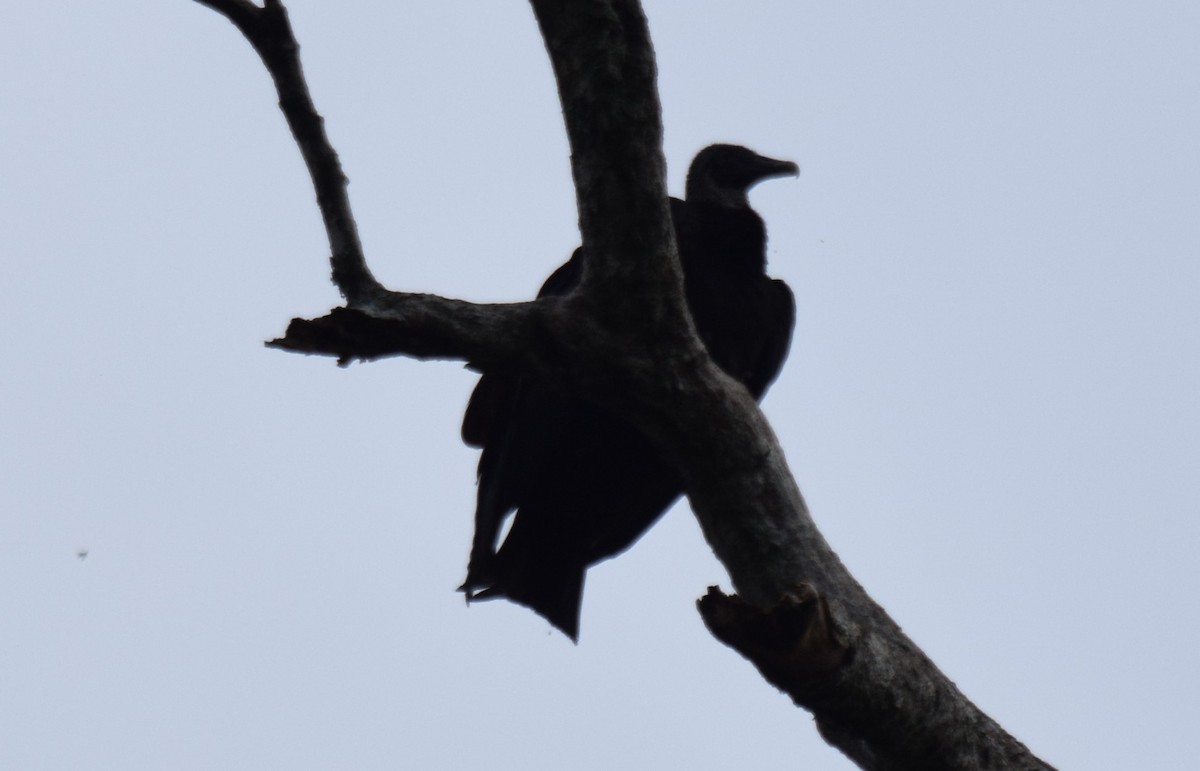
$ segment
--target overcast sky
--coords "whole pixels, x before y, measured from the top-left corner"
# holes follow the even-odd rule
[[[458,441],[459,417],[475,378],[458,364],[398,360],[348,367],[262,348],[294,316],[318,316],[338,302],[311,188],[258,59],[230,23],[189,0],[8,3],[0,29],[0,221],[6,254],[0,314],[0,769],[607,769],[850,768],[800,711],[705,631],[692,604],[710,583],[729,584],[684,503],[628,553],[589,572],[578,647],[515,604],[462,602],[477,455]],[[659,57],[670,187],[679,194],[689,158],[707,143],[730,140],[802,164],[801,178],[766,182],[751,197],[769,225],[771,270],[796,290],[799,320],[789,363],[763,403],[820,527],[856,576],[971,698],[1047,761],[1068,769],[1188,768],[1197,717],[1200,457],[1200,6],[1193,2],[910,3],[660,2],[646,3]],[[309,84],[344,164],[370,265],[388,286],[480,300],[527,299],[579,241],[566,147],[549,65],[524,2],[291,1]]]

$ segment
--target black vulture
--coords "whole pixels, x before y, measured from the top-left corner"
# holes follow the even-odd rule
[[[505,597],[538,613],[575,640],[586,568],[626,549],[648,529],[684,490],[681,479],[637,428],[589,402],[569,396],[531,379],[498,374],[483,374],[465,411],[461,435],[468,445],[481,448],[474,538],[466,580],[460,589],[470,599]],[[767,178],[799,174],[795,163],[765,158],[743,147],[719,144],[704,148],[693,161],[687,176],[685,200],[671,199],[670,203],[689,307],[699,335],[716,363],[759,399],[780,371],[789,346],[795,315],[793,296],[786,284],[765,275],[765,226],[746,198],[750,187]],[[576,285],[582,272],[583,251],[579,250],[547,279],[538,296],[568,294]],[[497,549],[506,516],[515,511],[511,527]]]

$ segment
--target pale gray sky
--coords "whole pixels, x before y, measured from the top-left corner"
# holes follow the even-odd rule
[[[0,314],[0,769],[601,769],[850,768],[798,710],[704,631],[692,604],[708,584],[728,582],[681,505],[629,553],[590,572],[578,648],[523,608],[495,603],[465,607],[458,593],[470,539],[476,454],[458,442],[458,418],[474,378],[459,366],[398,360],[348,368],[262,348],[295,315],[318,315],[337,302],[311,188],[259,61],[230,24],[189,0],[46,2],[11,4],[0,27],[0,216],[7,255]],[[1196,718],[1200,378],[1200,5],[1156,3],[921,3],[647,2],[659,56],[672,190],[697,148],[729,140],[802,164],[801,179],[766,183],[752,196],[769,225],[771,269],[796,289],[800,318],[789,364],[764,403],[820,526],[861,581],[969,696],[1048,761],[1067,769],[1187,768]],[[289,2],[314,95],[344,163],[370,264],[388,285],[482,300],[527,298],[578,241],[563,131],[548,64],[525,3]]]

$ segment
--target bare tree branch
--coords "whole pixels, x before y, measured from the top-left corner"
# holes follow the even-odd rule
[[[465,359],[482,368],[513,368],[539,374],[613,408],[640,426],[684,475],[687,493],[707,538],[745,601],[710,592],[699,607],[713,634],[749,658],[769,680],[814,714],[822,735],[865,769],[1050,768],[965,698],[864,592],[817,531],[767,420],[743,386],[716,368],[695,333],[686,306],[667,205],[654,55],[644,15],[637,0],[531,0],[554,69],[572,151],[572,162],[586,262],[582,287],[566,297],[523,304],[486,306],[424,295],[386,292],[366,268],[345,191],[346,181],[304,84],[296,44],[280,1],[268,0],[262,9],[241,0],[196,0],[227,16],[250,40],[274,78],[284,113],[311,173],[332,249],[333,277],[350,306],[313,321],[293,320],[285,337],[270,344],[287,350],[337,355],[342,362],[391,355]]]
[[[210,7],[228,18],[241,30],[246,37],[250,37],[248,30],[252,29],[258,14],[263,9],[248,0],[195,0],[201,4]]]
[[[477,370],[516,369],[554,378],[554,339],[545,331],[556,326],[561,304],[554,298],[524,303],[485,305],[425,294],[389,293],[379,300],[370,313],[350,308],[335,308],[328,315],[314,320],[293,319],[284,337],[267,342],[267,346],[293,352],[336,356],[342,366],[353,360],[371,360],[400,355],[421,359],[462,359]],[[545,344],[530,344],[539,340]]]
[[[292,319],[284,337],[267,342],[270,347],[296,352],[337,356],[339,364],[397,355],[464,360],[479,368],[520,367],[536,369],[549,321],[551,302],[498,305],[481,305],[429,295],[387,291],[377,282],[367,266],[347,194],[348,179],[324,130],[324,121],[315,108],[300,64],[299,51],[284,5],[278,0],[267,0],[262,8],[246,0],[195,0],[225,15],[242,33],[261,57],[276,86],[279,104],[309,171],[331,249],[332,278],[348,305],[316,320]]]
[[[589,279],[607,282],[615,294],[627,295],[640,289],[660,305],[664,295],[682,297],[681,280],[669,216],[654,54],[639,4],[628,0],[609,2],[564,2],[533,0],[532,4],[553,65],[568,132],[583,244],[589,255]],[[642,315],[648,310],[640,298],[632,303]],[[688,317],[682,301],[670,311]],[[635,98],[612,99],[613,94],[627,94]]]
[[[367,268],[346,191],[348,180],[341,167],[340,161],[324,130],[324,122],[314,106],[300,65],[298,44],[293,34],[284,5],[278,0],[267,0],[261,8],[245,0],[195,0],[225,15],[243,34],[260,56],[275,84],[281,108],[310,173],[330,244],[333,280],[351,307],[368,306],[383,290]]]
[[[790,666],[781,668],[754,645],[735,646],[766,673],[803,672],[805,677],[774,681],[814,714],[824,737],[865,768],[1048,768],[976,707],[931,663],[851,576],[816,529],[771,428],[745,389],[680,341],[676,332],[663,336],[671,343],[655,350],[651,363],[633,361],[627,388],[630,402],[620,405],[682,470],[689,498],[707,538],[738,588],[755,607],[771,609],[803,585],[822,611],[807,616],[849,651],[832,671],[807,660],[817,652],[826,664],[829,652],[804,643],[809,624],[792,622],[782,628],[796,632],[796,644],[789,648]],[[675,260],[650,260],[665,251],[654,246],[653,207],[639,218],[622,207],[622,193],[644,204],[660,189],[658,104],[653,53],[640,4],[634,0],[560,2],[532,0],[554,67],[570,140],[585,248],[598,243],[590,268],[628,292],[659,289]],[[606,231],[622,229],[628,215],[634,223],[625,242],[606,240]],[[736,619],[717,636],[732,643]],[[666,307],[662,326],[669,328],[674,313]],[[641,298],[629,302],[637,307],[654,305]],[[630,253],[649,263],[630,261]]]

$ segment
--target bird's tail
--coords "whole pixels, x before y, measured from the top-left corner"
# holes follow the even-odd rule
[[[504,598],[529,608],[540,615],[573,640],[578,641],[579,619],[587,563],[581,560],[565,558],[560,554],[535,553],[521,548],[520,538],[515,543],[511,532],[501,549],[484,565],[482,561],[472,560],[466,581],[459,589],[465,593],[468,601]]]

